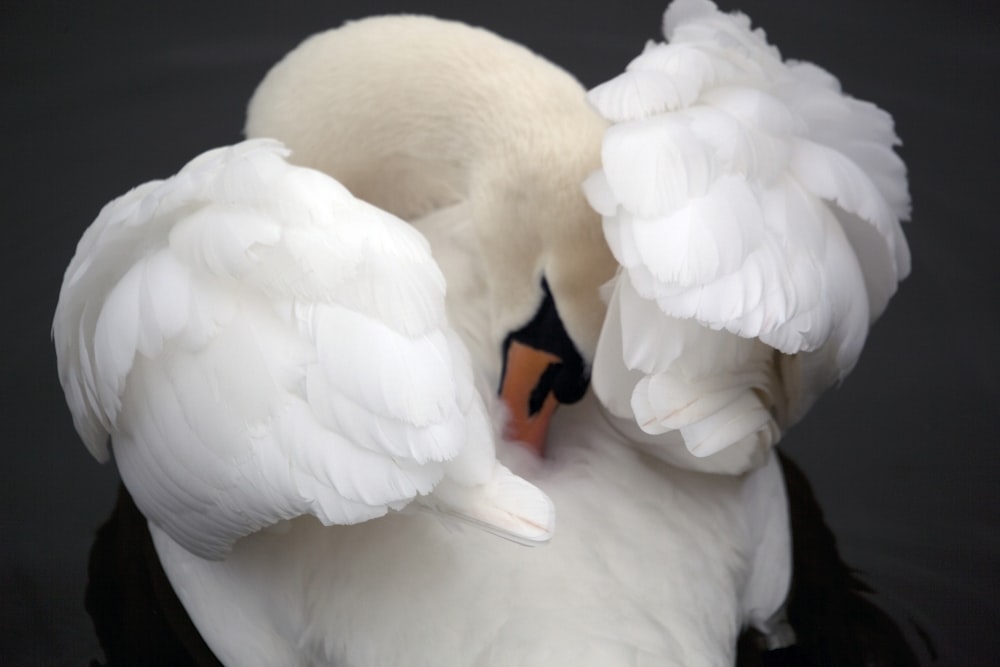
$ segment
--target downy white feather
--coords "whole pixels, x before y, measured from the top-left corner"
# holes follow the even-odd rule
[[[447,496],[421,500],[521,541],[547,540],[554,516],[546,496],[495,462],[493,425],[482,399],[474,390],[468,352],[445,320],[445,282],[422,235],[391,215],[357,199],[328,176],[286,163],[287,150],[273,140],[255,140],[200,155],[173,178],[144,186],[109,204],[85,234],[67,271],[53,325],[60,375],[75,424],[94,455],[105,459],[109,433],[122,477],[145,516],[184,548],[204,558],[223,558],[238,539],[279,521],[309,513],[327,524],[350,524],[378,517],[433,492],[444,480]]]
[[[345,185],[356,196],[412,223],[427,218],[469,224],[480,268],[489,318],[479,320],[470,345],[477,362],[499,375],[497,352],[507,335],[530,321],[542,300],[541,282],[543,275],[559,307],[560,318],[585,360],[592,360],[604,311],[598,287],[613,276],[616,264],[601,237],[601,223],[580,192],[580,184],[600,163],[600,139],[608,124],[583,102],[585,90],[571,75],[527,49],[480,28],[423,16],[388,16],[350,22],[337,29],[314,34],[273,66],[256,90],[247,108],[246,136],[278,138],[293,150],[291,161],[323,171]]]
[[[736,473],[761,461],[764,453],[829,385],[844,378],[856,363],[869,328],[909,270],[909,253],[899,222],[910,214],[904,165],[892,149],[898,142],[889,115],[870,104],[843,95],[835,78],[813,64],[784,62],[761,30],[752,30],[746,15],[722,13],[708,0],[676,0],[665,13],[665,44],[649,45],[621,76],[590,91],[589,100],[605,118],[616,123],[603,137],[602,169],[587,179],[584,190],[595,209],[603,215],[607,243],[621,266],[594,364],[593,388],[618,417],[633,416],[648,434],[678,431],[694,457],[707,457],[733,445],[745,449],[744,455],[722,459],[669,460],[697,469]],[[634,333],[641,320],[651,333]],[[691,357],[707,361],[692,368]]]
[[[779,610],[788,590],[790,566],[787,507],[778,461],[773,457],[747,476],[706,475],[678,469],[635,450],[632,441],[606,420],[597,401],[589,394],[580,404],[563,407],[554,419],[546,462],[524,461],[523,452],[502,447],[499,453],[512,468],[546,489],[559,509],[559,530],[545,547],[529,550],[474,530],[458,529],[429,513],[395,514],[354,526],[325,527],[309,517],[293,520],[283,532],[262,531],[244,540],[226,561],[212,562],[194,557],[153,526],[154,544],[180,598],[216,656],[225,664],[249,667],[276,665],[350,665],[354,667],[560,665],[580,666],[721,667],[734,664],[736,640],[742,626],[755,626],[781,645],[790,637]]]

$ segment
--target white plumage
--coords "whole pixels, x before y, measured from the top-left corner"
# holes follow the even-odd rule
[[[418,16],[371,19],[313,37],[275,67],[253,97],[247,124],[249,136],[277,137],[292,149],[291,160],[331,174],[366,204],[324,174],[287,164],[282,147],[264,138],[209,152],[168,181],[144,185],[109,205],[83,237],[65,279],[53,327],[62,381],[77,428],[93,453],[103,460],[108,432],[123,477],[146,516],[166,574],[208,645],[226,665],[731,665],[740,627],[756,626],[777,645],[791,640],[781,612],[790,577],[787,501],[771,446],[826,387],[853,367],[868,328],[909,268],[899,224],[909,201],[888,115],[840,93],[833,78],[813,65],[784,63],[745,17],[722,15],[707,1],[677,0],[664,18],[668,45],[651,45],[621,76],[589,93],[590,108],[579,85],[560,69],[486,31]],[[570,338],[594,369],[594,394],[556,416],[544,462],[497,439],[491,423],[504,338],[539,308],[544,277]],[[496,462],[493,443],[506,464],[549,494],[561,517],[556,537],[542,549],[526,549],[429,513],[391,513],[414,500],[524,539],[545,539],[553,519],[546,495]]]
[[[580,184],[600,163],[601,137],[608,124],[584,102],[584,90],[572,76],[527,49],[480,28],[416,15],[360,20],[309,38],[271,68],[248,104],[246,136],[278,138],[292,150],[291,161],[330,174],[360,198],[420,227],[449,225],[449,245],[460,244],[474,252],[475,278],[482,289],[457,309],[484,308],[480,322],[458,314],[470,326],[461,333],[495,389],[500,371],[499,349],[508,334],[530,320],[541,300],[540,280],[544,275],[559,307],[559,315],[584,358],[592,360],[605,308],[598,287],[612,277],[617,265],[604,242],[599,218],[580,193]]]
[[[146,516],[190,552],[209,558],[223,558],[237,539],[282,520],[309,513],[327,524],[351,524],[378,517],[440,487],[427,501],[527,541],[547,539],[553,516],[546,496],[496,463],[491,418],[474,385],[468,354],[445,318],[445,283],[424,238],[399,219],[357,199],[325,174],[286,164],[287,151],[275,141],[256,140],[201,155],[168,181],[146,184],[108,205],[84,236],[66,275],[53,326],[61,378],[76,425],[97,458],[107,459],[105,440],[110,432],[123,479]],[[524,515],[498,517],[496,503]]]
[[[635,418],[645,432],[679,434],[689,452],[702,458],[731,448],[719,458],[696,461],[667,444],[661,451],[672,463],[706,470],[738,472],[756,464],[784,430],[803,415],[822,391],[853,369],[870,326],[909,269],[909,253],[899,222],[910,213],[904,165],[891,149],[897,142],[890,116],[873,105],[843,95],[835,78],[813,64],[784,62],[760,30],[752,31],[747,16],[722,14],[707,0],[676,0],[664,15],[665,44],[651,44],[621,75],[589,92],[589,99],[603,116],[616,123],[603,137],[602,170],[587,179],[586,190],[592,205],[603,214],[606,239],[623,270],[611,293],[610,310],[594,363],[594,389],[617,417]]]
[[[789,568],[786,500],[776,459],[747,477],[707,475],[677,469],[638,452],[606,422],[596,401],[590,395],[579,404],[562,408],[555,418],[544,463],[511,448],[500,451],[512,468],[544,488],[559,510],[555,537],[542,548],[528,549],[472,529],[459,529],[431,514],[394,514],[356,526],[325,528],[309,517],[293,520],[281,531],[262,531],[241,542],[226,561],[211,562],[193,556],[152,525],[154,543],[175,590],[211,648],[224,664],[251,667],[285,664],[397,666],[494,666],[531,665],[714,667],[733,664],[739,628],[753,624],[787,642],[787,630],[774,615],[787,593]]]

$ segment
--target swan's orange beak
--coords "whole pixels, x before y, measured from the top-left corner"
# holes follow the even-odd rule
[[[505,438],[521,443],[538,456],[543,456],[549,423],[559,403],[550,387],[552,383],[546,383],[542,380],[548,370],[561,363],[561,359],[552,353],[534,348],[515,340],[508,347],[504,377],[500,389],[500,396],[508,408],[509,414]]]
[[[583,398],[589,383],[589,373],[583,358],[566,331],[547,283],[543,277],[541,285],[542,301],[531,321],[516,331],[510,332],[503,346],[504,364],[498,393],[510,412],[505,438],[522,443],[539,456],[543,457],[550,419],[560,403],[572,403]]]

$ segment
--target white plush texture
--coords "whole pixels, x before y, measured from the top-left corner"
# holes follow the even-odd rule
[[[551,509],[543,493],[517,482],[495,461],[493,425],[482,396],[476,391],[468,351],[445,317],[445,282],[423,236],[395,217],[359,200],[325,174],[286,163],[287,150],[274,140],[254,140],[204,153],[167,181],[146,184],[109,204],[85,234],[67,271],[53,325],[61,379],[76,426],[91,452],[103,461],[109,434],[121,475],[143,514],[185,548],[202,557],[222,558],[238,539],[282,520],[309,513],[327,524],[351,524],[381,516],[443,485],[442,494],[426,501],[481,521],[495,502],[523,504],[543,531],[551,527]],[[508,499],[488,482],[517,493]]]
[[[476,361],[499,370],[494,352],[509,332],[529,322],[541,301],[540,279],[545,274],[568,332],[586,359],[592,359],[604,311],[597,287],[612,277],[616,264],[602,239],[601,221],[581,195],[581,183],[600,163],[600,142],[607,123],[583,102],[585,90],[563,70],[522,47],[485,30],[450,21],[417,16],[387,16],[362,20],[310,37],[275,65],[261,82],[248,105],[247,136],[278,138],[292,149],[292,161],[324,171],[345,185],[357,196],[408,221],[461,208],[469,222],[485,282],[489,319],[486,331],[475,333],[492,352]]]
[[[310,519],[295,520],[279,531],[265,531],[243,541],[226,562],[198,560],[156,530],[153,540],[178,595],[223,664],[247,667],[294,664],[364,667],[558,665],[586,667],[722,667],[733,664],[737,634],[745,624],[773,631],[772,616],[787,594],[790,572],[786,501],[778,462],[773,458],[748,477],[708,475],[681,470],[641,454],[600,413],[600,405],[589,395],[580,405],[566,406],[555,416],[545,463],[519,461],[518,451],[501,451],[510,467],[548,491],[559,511],[559,528],[549,545],[529,550],[424,512],[395,514],[365,524],[327,528]],[[219,613],[219,600],[226,600],[227,613]]]
[[[756,463],[787,427],[799,419],[827,387],[845,377],[856,364],[869,329],[910,269],[909,251],[899,223],[910,214],[905,167],[892,148],[899,143],[889,115],[871,104],[843,95],[836,79],[815,65],[785,61],[743,14],[724,14],[706,0],[676,0],[664,15],[665,44],[649,44],[621,75],[589,92],[589,100],[613,125],[604,136],[601,167],[584,184],[592,206],[604,216],[605,237],[622,270],[610,295],[610,310],[594,360],[594,389],[617,416],[633,416],[646,433],[679,432],[694,457],[708,457],[732,446],[745,452],[727,462],[669,459],[699,469],[734,472]]]

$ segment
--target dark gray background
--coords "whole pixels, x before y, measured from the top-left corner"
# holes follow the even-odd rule
[[[405,2],[245,2],[205,7],[192,3],[26,3],[0,9],[0,124],[4,157],[1,205],[4,334],[2,352],[3,465],[0,480],[0,663],[7,665],[83,665],[96,652],[96,641],[82,605],[87,553],[95,529],[112,508],[117,474],[91,460],[75,434],[58,385],[49,329],[63,270],[80,235],[106,201],[147,180],[172,174],[188,159],[210,147],[239,141],[245,102],[268,66],[307,35],[354,17],[398,11],[430,13],[484,25],[551,58],[591,86],[619,72],[648,38],[657,38],[664,0],[627,3],[521,2],[514,0],[472,6],[430,0]],[[846,90],[893,112],[910,169],[915,219],[906,228],[914,257],[913,272],[874,330],[855,373],[787,437],[784,446],[807,470],[848,561],[862,569],[897,619],[911,618],[929,632],[943,665],[991,665],[998,652],[998,447],[997,418],[1000,322],[997,196],[998,114],[993,100],[1000,84],[1000,20],[985,4],[847,0],[725,1],[722,6],[747,11],[788,57],[811,60],[838,74]]]

